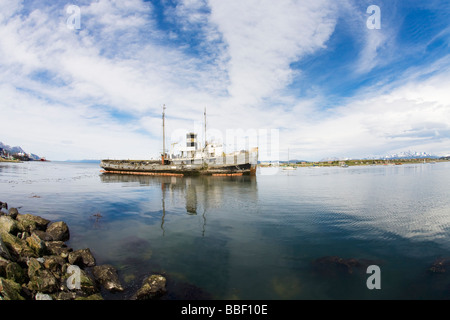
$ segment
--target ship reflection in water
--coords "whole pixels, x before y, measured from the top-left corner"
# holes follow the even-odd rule
[[[224,195],[230,192],[230,187],[234,187],[237,194],[244,188],[249,202],[256,202],[257,198],[257,184],[255,176],[231,176],[213,177],[209,176],[187,177],[165,176],[130,175],[122,174],[113,174],[109,173],[100,175],[102,183],[121,183],[125,187],[138,186],[160,187],[161,191],[161,228],[164,236],[166,220],[168,213],[166,207],[167,202],[179,204],[184,202],[184,213],[191,216],[201,216],[202,220],[202,236],[205,236],[207,217],[207,210],[226,206]],[[225,187],[228,192],[223,192]]]

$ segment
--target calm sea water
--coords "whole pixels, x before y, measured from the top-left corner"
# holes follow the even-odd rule
[[[416,164],[397,166],[367,166],[344,168],[299,168],[294,171],[273,171],[269,168],[260,168],[256,177],[198,177],[194,178],[102,175],[98,165],[60,162],[29,162],[20,164],[0,163],[0,201],[7,201],[10,207],[18,207],[20,213],[33,213],[53,221],[62,220],[69,225],[71,237],[67,244],[74,249],[90,248],[99,264],[111,264],[115,266],[126,289],[122,294],[104,294],[107,299],[128,299],[136,290],[145,276],[155,272],[166,274],[170,299],[284,299],[450,299],[450,270],[441,274],[432,274],[426,271],[438,257],[450,257],[450,192],[448,186],[450,179],[450,163]],[[378,265],[381,271],[381,290],[368,290],[366,267],[347,269],[331,264],[316,264],[317,259],[330,256],[366,261]],[[101,213],[100,219],[92,215]]]

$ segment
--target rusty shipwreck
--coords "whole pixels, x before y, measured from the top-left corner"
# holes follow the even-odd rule
[[[163,127],[163,150],[160,160],[111,160],[109,159],[101,160],[100,166],[104,174],[121,174],[154,175],[186,176],[201,175],[223,176],[246,175],[255,175],[258,162],[258,148],[253,148],[249,150],[242,150],[230,153],[225,153],[222,144],[208,143],[205,138],[204,144],[198,143],[197,134],[193,132],[187,133],[185,144],[180,148],[176,154],[166,152],[165,143],[165,106],[162,115]],[[206,109],[205,111],[205,137],[206,135]]]

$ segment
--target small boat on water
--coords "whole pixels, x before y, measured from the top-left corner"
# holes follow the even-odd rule
[[[185,146],[181,147],[178,154],[167,154],[165,147],[165,117],[164,106],[163,111],[163,151],[161,155],[161,160],[111,160],[109,159],[101,160],[100,167],[103,168],[103,173],[149,175],[188,176],[197,175],[228,176],[256,175],[256,171],[258,162],[258,148],[253,148],[249,150],[242,150],[226,154],[224,153],[223,146],[219,144],[205,142],[204,146],[200,145],[197,140],[197,134],[192,132],[186,134],[186,142]],[[206,109],[205,111],[205,137],[206,135]]]

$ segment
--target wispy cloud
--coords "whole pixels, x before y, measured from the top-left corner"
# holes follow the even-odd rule
[[[307,137],[304,141],[297,142],[298,149],[297,154],[302,155],[306,158],[311,157],[316,154],[319,159],[331,154],[339,157],[354,156],[382,155],[389,152],[396,152],[411,149],[426,151],[431,153],[442,154],[450,153],[450,121],[450,98],[446,88],[450,85],[449,65],[436,74],[433,67],[428,69],[430,76],[426,80],[422,79],[423,73],[417,74],[404,73],[405,78],[400,81],[397,86],[380,87],[376,91],[362,92],[350,99],[338,108],[334,109],[327,117],[322,116],[316,121],[302,123],[303,128],[298,129],[291,137],[291,143],[295,143],[295,137]],[[317,150],[314,145],[318,146]]]
[[[289,65],[303,56],[323,47],[333,31],[335,20],[333,14],[333,3],[328,1],[302,2],[283,1],[274,6],[272,1],[214,1],[210,1],[211,9],[211,21],[217,25],[227,45],[227,53],[229,57],[228,71],[230,80],[228,90],[230,95],[238,105],[244,106],[259,103],[261,99],[269,97],[288,84],[292,79],[292,70]]]

